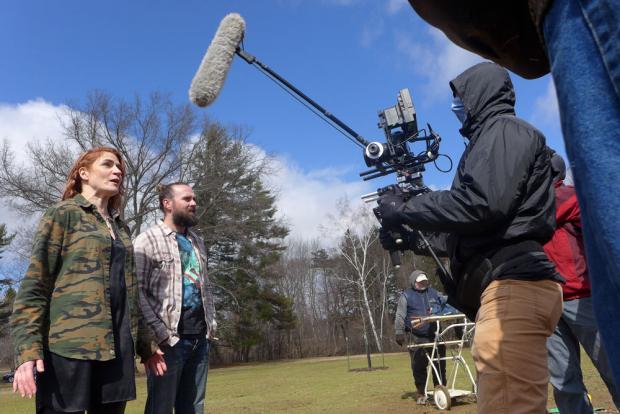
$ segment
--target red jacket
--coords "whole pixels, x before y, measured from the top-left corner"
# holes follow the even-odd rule
[[[557,271],[566,279],[566,283],[563,287],[564,300],[568,300],[589,297],[591,293],[581,227],[580,211],[574,187],[564,185],[561,180],[556,185],[555,191],[556,195],[556,215],[557,227],[552,239],[543,247],[549,259],[556,265]]]

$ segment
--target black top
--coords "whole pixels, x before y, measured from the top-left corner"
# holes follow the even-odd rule
[[[450,83],[453,92],[461,98],[468,116],[460,132],[470,141],[461,158],[450,190],[430,192],[410,199],[402,208],[403,221],[414,228],[432,232],[446,232],[434,239],[434,246],[450,257],[453,274],[458,276],[460,268],[476,255],[491,257],[503,247],[529,240],[544,244],[552,237],[555,227],[555,206],[549,155],[543,134],[528,123],[516,117],[514,112],[515,94],[508,72],[496,64],[481,63],[465,71]],[[558,277],[553,266],[544,254],[535,255],[518,267],[504,267],[496,278],[525,279],[554,279]]]
[[[201,283],[201,279],[200,275],[202,272],[194,247],[188,237],[183,234],[177,233],[176,237],[178,245],[182,268],[183,297],[182,304],[181,315],[178,328],[179,335],[183,338],[189,338],[204,337],[207,331],[207,327],[201,291],[203,287]]]
[[[58,411],[83,411],[95,404],[99,404],[132,400],[136,398],[134,348],[130,328],[130,317],[127,296],[124,265],[127,252],[121,240],[117,237],[112,243],[110,266],[110,285],[111,310],[115,343],[115,359],[107,361],[80,360],[62,357],[49,351],[45,353],[45,371],[37,377],[37,406],[40,410],[43,406]]]
[[[125,262],[125,257],[127,253],[124,245],[117,237],[112,243],[112,253],[110,269],[110,293],[114,335],[115,339],[115,349],[117,356],[127,354],[133,356],[134,352],[130,326],[130,315],[127,297],[124,266]]]
[[[204,337],[207,331],[204,313],[203,309],[199,308],[193,309],[189,308],[183,310],[179,325],[178,331],[181,338],[193,338]]]

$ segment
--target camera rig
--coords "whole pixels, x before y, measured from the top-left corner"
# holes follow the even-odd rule
[[[440,136],[433,131],[431,125],[427,124],[428,132],[424,129],[418,131],[417,115],[408,89],[401,89],[398,94],[396,105],[379,112],[379,120],[378,127],[384,131],[386,143],[372,142],[367,145],[364,152],[364,160],[370,169],[359,174],[364,180],[368,180],[395,173],[397,177],[397,184],[407,196],[414,196],[430,190],[423,183],[422,173],[425,169],[425,164],[436,160],[439,156]],[[362,196],[363,200],[367,202],[375,201],[382,194],[382,188],[376,192]],[[417,154],[412,151],[411,146],[417,142],[425,142],[425,149]]]
[[[439,171],[446,172],[452,169],[452,160],[446,155],[439,153],[441,138],[427,123],[427,129],[419,130],[415,108],[408,89],[399,90],[396,105],[379,112],[379,120],[378,127],[384,131],[385,142],[374,141],[370,142],[274,71],[247,52],[241,46],[236,49],[236,54],[249,64],[255,67],[318,116],[362,149],[365,162],[370,169],[360,173],[361,178],[365,181],[396,173],[396,186],[390,185],[379,189],[375,192],[361,196],[366,203],[377,201],[381,195],[389,191],[401,191],[405,199],[430,191],[424,183],[422,174],[425,170],[425,164],[432,162]],[[415,231],[441,268],[445,270],[424,236],[420,231]],[[435,162],[440,155],[449,159],[450,167],[446,170],[441,170]],[[400,268],[400,252],[391,250],[390,254],[393,265]],[[416,154],[411,148],[416,142],[425,142],[425,148]],[[403,243],[397,231],[393,231],[396,244]],[[378,208],[374,208],[375,216]],[[413,229],[405,230],[414,232]]]

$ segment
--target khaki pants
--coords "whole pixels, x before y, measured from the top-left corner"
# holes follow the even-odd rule
[[[546,413],[548,374],[546,340],[553,332],[562,312],[562,294],[560,284],[550,280],[534,281],[512,280],[496,280],[491,283],[482,294],[481,305],[477,315],[472,354],[476,365],[478,386],[478,413],[487,414],[541,414]]]

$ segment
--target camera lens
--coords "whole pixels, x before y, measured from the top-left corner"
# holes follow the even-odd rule
[[[372,159],[376,159],[380,158],[384,151],[383,145],[379,143],[375,142],[371,142],[366,148],[366,154],[368,158]]]

